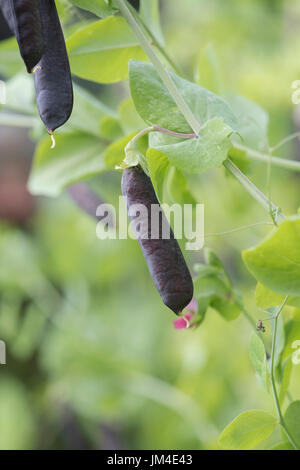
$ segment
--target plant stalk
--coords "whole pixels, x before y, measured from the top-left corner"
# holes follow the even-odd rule
[[[285,218],[280,208],[273,204],[265,194],[260,191],[255,184],[250,181],[230,159],[227,159],[224,163],[225,168],[237,179],[254,199],[268,212],[269,212],[270,207],[279,220],[284,220]]]
[[[278,318],[282,311],[288,299],[287,295],[275,316],[274,321],[274,325],[272,341],[271,356],[271,385],[276,411],[278,416],[279,422],[288,440],[292,446],[295,450],[299,450],[297,445],[294,440],[287,428],[285,421],[283,417],[277,392],[275,380],[275,362],[276,342]]]
[[[156,54],[141,28],[137,22],[134,16],[127,6],[124,0],[115,0],[122,14],[125,18],[136,35],[149,58],[153,64],[157,72],[160,76],[167,89],[196,135],[197,136],[201,127],[200,123],[191,110],[183,98],[169,74]],[[224,165],[240,182],[256,201],[260,203],[269,214],[271,207],[277,215],[280,220],[285,219],[280,209],[269,201],[269,200],[229,159],[225,161]]]
[[[249,159],[263,162],[268,163],[270,162],[272,165],[295,171],[300,172],[300,162],[286,159],[275,156],[273,156],[254,150],[242,145],[235,145],[234,148],[245,152],[245,157]],[[229,154],[230,157],[230,151]]]
[[[137,21],[147,34],[151,40],[151,42],[157,49],[167,62],[178,75],[182,75],[178,68],[177,66],[168,54],[160,43],[153,34],[152,32],[144,22],[138,13],[132,5],[127,1],[126,0],[126,4]]]
[[[149,58],[166,87],[172,97],[188,123],[197,136],[201,128],[201,124],[192,112],[190,108],[182,97],[176,85],[152,47],[138,23],[126,4],[124,0],[115,0],[122,14],[129,24]]]

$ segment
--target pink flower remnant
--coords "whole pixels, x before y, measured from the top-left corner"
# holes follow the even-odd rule
[[[181,329],[185,329],[193,327],[196,323],[191,322],[192,319],[195,315],[197,313],[198,307],[197,301],[194,299],[192,299],[185,309],[185,313],[173,322],[175,329],[179,330]]]

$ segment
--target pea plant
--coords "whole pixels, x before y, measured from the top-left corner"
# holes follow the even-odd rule
[[[33,72],[39,115],[52,139],[52,147],[40,124],[32,98],[32,78],[23,74],[14,75],[14,66],[10,67],[7,93],[19,97],[8,101],[6,108],[12,112],[0,114],[1,123],[32,127],[32,135],[38,142],[28,185],[32,194],[56,197],[66,188],[80,207],[95,216],[90,207],[97,207],[98,198],[86,185],[80,197],[74,183],[87,180],[93,175],[114,170],[123,172],[122,190],[127,199],[128,213],[132,204],[142,203],[148,207],[162,202],[166,189],[177,188],[175,202],[182,204],[189,191],[189,178],[222,167],[240,182],[241,189],[248,192],[269,216],[272,227],[268,236],[257,245],[242,251],[243,262],[257,282],[255,298],[261,316],[257,323],[248,312],[241,296],[217,255],[209,248],[203,249],[205,262],[194,266],[196,277],[192,278],[174,234],[167,240],[138,239],[156,287],[164,303],[177,314],[182,314],[175,324],[178,329],[196,327],[203,324],[208,307],[216,310],[229,322],[243,314],[253,329],[249,350],[249,355],[259,381],[273,396],[275,414],[260,410],[244,411],[226,427],[219,439],[220,447],[226,449],[268,448],[268,437],[280,428],[280,441],[274,449],[300,450],[300,401],[293,401],[288,391],[293,365],[293,344],[300,336],[300,214],[287,215],[242,172],[245,162],[252,160],[264,162],[269,173],[272,164],[299,173],[300,163],[277,157],[273,154],[285,143],[297,135],[289,136],[272,148],[268,144],[268,115],[260,106],[240,96],[221,97],[183,77],[165,49],[159,19],[159,2],[155,0],[141,0],[138,10],[127,0],[72,0],[62,3],[69,8],[77,6],[78,21],[67,31],[66,47],[54,1],[42,1],[28,1],[25,14],[18,1],[0,1],[3,12],[17,41],[28,72]],[[117,111],[103,103],[75,81],[72,88],[69,59],[74,76],[104,84],[111,84],[129,80],[130,94],[120,103]],[[88,22],[81,15],[83,9],[101,18]],[[266,325],[272,324],[272,339],[269,345],[264,333]],[[63,129],[54,136],[53,131],[64,124]]]

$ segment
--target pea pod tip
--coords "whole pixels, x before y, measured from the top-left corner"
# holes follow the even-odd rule
[[[52,131],[49,131],[50,139],[51,137],[52,144],[50,148],[53,149],[56,147],[56,141]]]

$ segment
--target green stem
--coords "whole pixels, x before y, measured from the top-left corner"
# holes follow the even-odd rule
[[[143,129],[134,136],[128,143],[125,148],[125,153],[130,148],[134,147],[137,143],[139,139],[150,132],[154,130],[154,127],[152,126],[148,127]]]
[[[126,4],[134,16],[136,20],[144,30],[151,40],[152,45],[157,48],[161,55],[165,58],[168,63],[178,75],[181,75],[181,73],[177,66],[168,54],[160,43],[155,37],[152,32],[144,22],[141,18],[140,16],[133,6],[127,1]]]
[[[192,112],[190,108],[182,97],[177,87],[152,47],[148,40],[135,18],[126,5],[124,0],[116,0],[119,9],[127,21],[140,42],[147,55],[155,67],[156,70],[166,87],[172,97],[188,123],[191,127],[195,134],[198,134],[201,128],[201,124]]]
[[[284,220],[284,216],[281,211],[281,209],[272,203],[267,196],[258,189],[256,185],[249,180],[229,158],[224,163],[225,168],[237,179],[254,199],[269,213],[270,206],[275,215],[276,214],[278,219]]]
[[[270,152],[272,153],[276,150],[284,145],[289,142],[296,138],[299,138],[300,136],[300,131],[293,133],[284,138],[275,145],[274,146],[270,148]]]
[[[295,161],[289,160],[275,156],[273,156],[254,150],[242,145],[235,145],[234,148],[245,152],[245,157],[250,159],[272,164],[273,165],[287,169],[295,171],[300,172],[300,161]],[[230,151],[229,154],[230,156]]]
[[[178,133],[165,128],[159,126],[155,124],[151,126],[143,129],[134,136],[128,143],[125,148],[125,152],[126,154],[126,150],[131,148],[135,146],[138,140],[145,135],[153,131],[161,132],[162,133],[176,137],[188,139],[197,138],[196,134]]]
[[[140,42],[141,45],[151,61],[173,99],[196,135],[197,136],[201,128],[201,124],[195,116],[181,95],[175,84],[159,58],[154,51],[152,47],[138,23],[126,4],[124,0],[115,0],[118,6],[120,11],[125,18]],[[269,200],[229,159],[223,164],[243,185],[252,196],[269,212],[271,206],[281,219],[284,218],[279,208],[273,205]]]
[[[279,309],[274,318],[274,325],[272,342],[271,355],[271,385],[276,411],[278,416],[279,422],[288,440],[292,446],[295,450],[299,450],[297,445],[294,440],[287,428],[285,421],[283,417],[277,392],[275,380],[275,362],[276,342],[278,318],[282,311],[288,299],[287,295]]]

